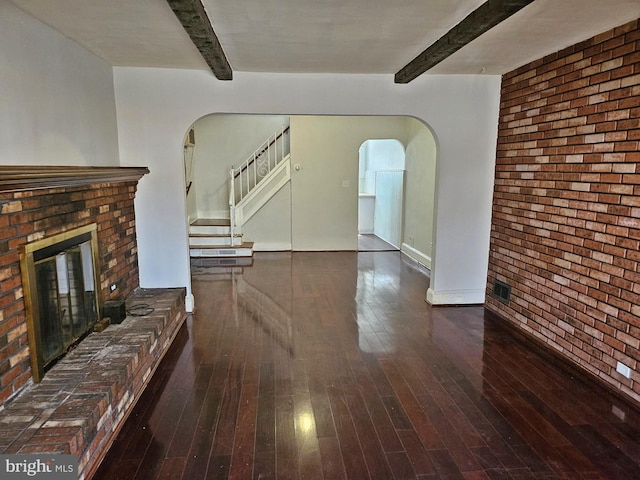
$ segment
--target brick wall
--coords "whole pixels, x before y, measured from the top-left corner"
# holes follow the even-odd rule
[[[502,86],[486,308],[503,317],[636,402],[640,401],[640,31],[635,21],[519,68],[504,76]],[[512,286],[510,303],[504,303],[491,295],[495,278]],[[618,360],[632,369],[630,380],[615,371]]]
[[[117,297],[126,299],[138,286],[137,244],[135,234],[134,199],[137,182],[95,184],[87,186],[0,193],[0,404],[13,395],[31,378],[24,298],[19,260],[19,248],[23,244],[96,222],[98,226],[99,260],[101,297],[103,301]],[[111,294],[109,286],[114,283],[119,287]]]

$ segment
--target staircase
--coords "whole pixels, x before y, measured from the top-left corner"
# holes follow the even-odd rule
[[[251,258],[253,254],[253,242],[244,242],[242,235],[242,225],[252,217],[281,188],[290,180],[289,126],[278,130],[257,148],[254,153],[237,168],[231,168],[229,175],[229,219],[198,219],[189,225],[189,243],[190,257],[220,259],[219,265],[233,265],[233,260],[222,261],[226,259]]]
[[[197,258],[209,257],[222,259],[226,258],[253,257],[253,242],[244,242],[240,233],[231,235],[231,224],[229,219],[198,219],[189,226],[189,245],[190,257]],[[218,262],[222,265],[226,262]],[[237,262],[228,262],[233,263],[237,264]]]

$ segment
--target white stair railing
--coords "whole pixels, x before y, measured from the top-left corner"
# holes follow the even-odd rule
[[[236,230],[236,206],[257,187],[261,180],[277,167],[280,163],[290,152],[289,131],[289,126],[284,126],[279,129],[266,140],[237,168],[231,167],[229,179],[229,202],[231,229],[231,237],[232,245]]]
[[[232,166],[230,172],[229,190],[230,194],[229,195],[230,224],[230,245],[233,246],[234,245],[235,231],[235,194],[234,169]]]

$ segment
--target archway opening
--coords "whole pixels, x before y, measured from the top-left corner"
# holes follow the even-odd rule
[[[360,146],[359,153],[358,222],[358,251],[379,251],[400,250],[402,238],[405,162],[405,154],[404,147],[400,141],[395,139],[369,139]]]
[[[400,233],[393,240],[393,246],[428,268],[431,267],[433,227],[435,204],[436,141],[430,129],[421,120],[400,116],[301,116],[230,114],[210,114],[199,119],[192,126],[196,145],[189,148],[185,173],[192,181],[187,200],[189,223],[202,218],[225,217],[229,194],[227,183],[229,167],[246,157],[274,130],[286,122],[290,127],[291,171],[290,181],[278,191],[277,195],[242,227],[243,238],[254,243],[254,251],[358,251],[359,194],[366,187],[360,178],[366,178],[367,168],[360,172],[360,150],[365,146],[374,150],[378,147],[396,151],[392,155],[399,160],[383,170],[404,170],[403,191],[398,197],[402,210],[393,216],[400,226]],[[370,170],[377,175],[375,167]]]

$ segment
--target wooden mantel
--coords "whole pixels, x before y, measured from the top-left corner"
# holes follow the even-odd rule
[[[85,185],[99,183],[112,183],[132,181],[139,181],[142,176],[150,172],[147,167],[104,167],[94,166],[90,167],[84,166],[0,166],[0,192],[9,192],[49,188]]]

